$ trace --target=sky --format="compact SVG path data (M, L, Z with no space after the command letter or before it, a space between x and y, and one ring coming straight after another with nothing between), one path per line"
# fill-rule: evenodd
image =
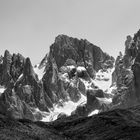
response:
M120 51L124 51L124 44L127 35L134 35L140 28L140 0L0 0L0 54L4 55L3 54L7 48L11 53L20 53L26 57L30 57L33 64L39 63L41 60L49 50L50 45L54 42L56 36L60 34L64 34L73 37L81 38L89 40L92 43L98 46L106 52L116 57Z

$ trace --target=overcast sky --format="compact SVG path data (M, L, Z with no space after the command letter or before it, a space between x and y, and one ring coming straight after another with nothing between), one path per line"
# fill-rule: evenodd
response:
M140 0L0 0L0 54L3 54L4 50L7 49L12 52L18 52L22 53L25 57L29 56L34 64L39 62L49 50L49 46L54 42L55 37L59 34L65 34L74 37L81 38L85 38L94 44L98 45L105 51L112 55L116 56L120 50L124 50L124 42L127 35L129 34L133 35L140 27Z

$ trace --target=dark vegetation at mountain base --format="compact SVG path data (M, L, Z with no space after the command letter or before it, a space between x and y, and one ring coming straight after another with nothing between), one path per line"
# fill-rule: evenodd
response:
M105 112L89 117L84 117L76 118L71 116L66 118L56 120L56 121L48 123L40 122L34 122L27 120L24 119L20 120L16 120L10 119L1 114L0 115L0 139L3 140L24 140L22 139L31 140L139 140L140 138L140 106L136 106L128 109L116 109L111 111Z

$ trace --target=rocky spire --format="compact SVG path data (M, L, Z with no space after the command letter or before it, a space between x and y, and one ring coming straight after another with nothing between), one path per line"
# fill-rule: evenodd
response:
M13 80L10 74L10 69L12 61L12 56L7 49L4 54L3 62L2 69L3 69L2 74L1 81L1 85L8 86L9 82L13 82L10 80Z
M24 77L29 80L31 77L35 80L37 81L37 77L33 69L33 67L31 63L30 58L26 58L24 67L23 72Z

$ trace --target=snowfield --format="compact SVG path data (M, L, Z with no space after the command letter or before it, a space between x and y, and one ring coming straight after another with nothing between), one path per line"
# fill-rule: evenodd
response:
M76 109L78 105L81 105L87 102L85 101L87 100L85 96L81 94L81 98L77 103L71 102L73 101L64 102L63 105L64 106L54 105L54 108L51 112L50 110L50 114L46 115L41 121L48 122L56 120L59 114L62 113L67 114L65 115L70 116L71 115L71 111L72 112Z

